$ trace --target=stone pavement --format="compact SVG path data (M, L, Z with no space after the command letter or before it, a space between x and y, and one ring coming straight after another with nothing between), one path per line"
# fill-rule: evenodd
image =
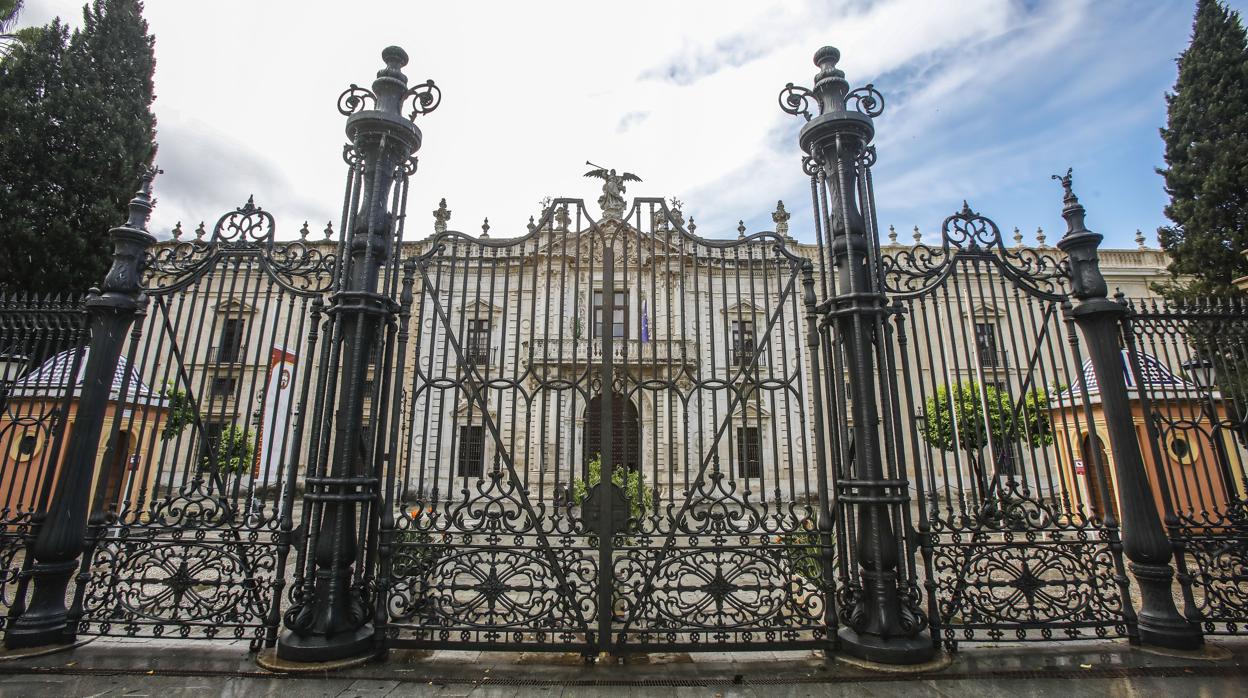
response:
M1061 644L964 647L947 666L935 666L910 673L883 671L841 658L828 659L814 652L662 654L638 655L588 666L571 654L441 651L433 652L393 651L388 659L330 673L280 675L259 668L244 644L156 640L121 640L109 638L56 654L21 658L0 656L0 696L249 696L471 696L795 696L948 696L954 698L1049 696L1183 696L1187 698L1248 695L1248 638L1212 640L1204 653L1158 653L1129 646L1124 642L1082 642Z

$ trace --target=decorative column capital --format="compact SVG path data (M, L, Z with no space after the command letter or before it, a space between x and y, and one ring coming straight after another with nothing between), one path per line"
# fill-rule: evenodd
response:
M1052 179L1059 181L1063 188L1063 216L1069 228L1057 244L1058 248L1067 254L1071 268L1072 293L1078 300L1107 299L1107 284L1101 271L1097 252L1103 236L1087 229L1085 223L1086 211L1073 191L1073 169L1069 169L1065 175L1052 175Z
M118 308L132 308L136 306L141 288L142 264L144 252L157 240L147 231L147 224L154 205L154 200L151 196L153 181L162 171L152 165L143 172L139 189L128 205L128 217L126 222L111 229L110 234L114 249L111 267L100 287L91 289L87 302L88 306L112 306Z
M819 69L814 78L812 89L788 83L779 95L780 108L787 113L804 116L807 122L798 138L802 150L827 164L822 150L835 146L837 136L853 136L859 148L865 148L874 137L874 118L882 114L884 106L883 96L870 84L851 90L844 72L837 67L840 57L839 49L826 45L815 52L814 61ZM816 107L819 113L816 117L810 111Z

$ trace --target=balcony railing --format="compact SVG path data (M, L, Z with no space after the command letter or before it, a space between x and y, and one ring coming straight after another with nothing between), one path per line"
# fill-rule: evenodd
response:
M697 343L689 340L677 340L657 339L644 342L636 339L623 339L617 338L613 340L612 362L618 364L641 365L696 365L698 361ZM534 339L521 349L521 358L527 358L532 364L559 365L573 365L602 361L602 339L582 339Z
M466 345L462 347L464 360L463 364L467 366L485 367L493 364L493 356L494 348L482 345Z
M733 343L731 352L732 366L737 367L762 366L766 364L767 355L765 349L758 346L752 343L739 343ZM757 361L754 360L757 355Z
M982 368L1003 369L1008 368L1010 364L1008 352L1004 350L993 350L979 349L979 358Z

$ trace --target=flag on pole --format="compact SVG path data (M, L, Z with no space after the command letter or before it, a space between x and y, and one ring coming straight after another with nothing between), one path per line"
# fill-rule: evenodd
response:
M279 469L285 461L286 444L290 429L289 419L293 393L295 389L296 354L278 345L271 347L269 373L256 443L256 457L253 476L257 484L270 484L282 480Z
M642 302L641 329L641 342L646 343L650 341L648 314L647 302L644 298Z

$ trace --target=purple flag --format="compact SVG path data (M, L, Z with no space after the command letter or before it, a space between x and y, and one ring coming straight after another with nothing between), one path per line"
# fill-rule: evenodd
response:
M641 321L641 342L645 343L649 342L650 338L648 316L647 305L647 301L643 298Z

